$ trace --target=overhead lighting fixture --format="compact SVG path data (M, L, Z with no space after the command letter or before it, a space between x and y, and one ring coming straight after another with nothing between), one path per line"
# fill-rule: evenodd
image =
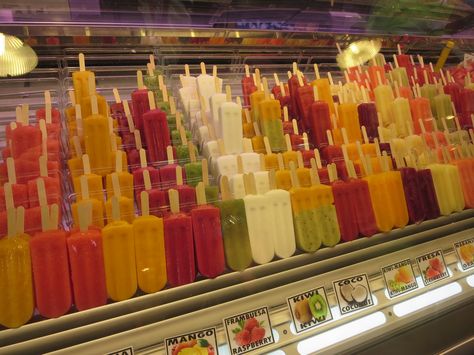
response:
M363 40L351 43L348 47L339 53L336 58L340 68L344 69L364 64L376 56L379 52L381 48L381 40Z
M33 49L18 38L17 37L0 33L0 77L20 76L33 70L38 65L38 59L36 54Z

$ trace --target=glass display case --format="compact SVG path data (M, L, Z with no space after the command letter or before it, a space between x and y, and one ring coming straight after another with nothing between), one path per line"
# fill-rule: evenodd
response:
M0 210L0 286L0 331L0 354L50 353L59 354L215 354L272 353L276 354L349 353L470 353L474 347L474 215L472 194L474 126L473 3L469 1L317 1L313 2L181 1L50 1L15 3L7 0L0 5L0 32L20 38L38 54L38 68L22 76L0 78L0 178L2 182ZM377 41L381 47L378 55L353 68L341 69L336 58L341 51L351 51L359 41ZM28 254L21 278L19 263L12 265L12 242L24 237L16 229L23 213ZM417 176L414 190L407 171L430 171L431 190L438 212L428 218L429 202L419 202L428 189ZM263 100L277 102L277 135L264 120L274 120L245 88L246 77ZM324 119L304 108L321 102L328 107L327 129L335 142L315 134ZM152 232L111 229L120 220L131 230L146 213L154 215ZM361 121L363 105L374 105L376 121L373 135ZM38 248L39 240L56 229L63 233L61 245ZM430 114L416 120L412 101L426 99ZM15 299L28 303L31 317L18 323L11 321L22 306ZM226 128L225 103L237 111L238 125ZM406 216L406 222L382 226L385 213ZM173 217L185 219L189 226L178 231L168 226ZM193 214L201 208L220 211L217 219L209 212L197 223ZM358 181L361 196L336 190ZM391 92L387 110L378 96L382 86ZM227 156L236 158L230 174L219 163ZM98 219L93 206L80 202L96 199L103 210ZM449 114L436 105L434 95L449 102ZM315 82L328 78L329 100ZM98 297L93 307L80 304L86 294ZM206 68L211 83L206 103L203 81ZM26 201L20 202L16 184L28 188ZM132 278L131 292L119 291L118 284ZM404 197L400 206L394 208L395 185ZM31 282L20 298L18 283L29 277ZM449 42L455 43L444 63L439 59ZM396 114L395 101L406 101L407 111ZM225 201L242 201L241 208L225 209ZM132 183L127 191L120 176L129 172ZM80 237L91 238L89 249L80 250ZM340 146L340 157L332 159L327 149ZM275 175L288 171L287 188ZM376 190L370 177L386 176ZM198 81L187 95L186 77ZM346 115L343 105L353 105L356 116ZM434 87L433 97L423 93L425 83ZM303 184L298 169L307 171L308 186ZM256 155L255 166L245 162L245 155ZM275 156L275 167L266 166L267 156ZM94 190L91 176L98 176L100 187ZM231 258L248 258L237 268ZM149 273L167 281L146 281ZM127 197L130 201L130 216L123 212ZM369 75L375 66L382 69L373 79ZM92 130L94 115L104 118ZM314 196L330 196L328 201L313 201ZM58 190L52 191L47 179L54 179ZM171 166L172 177L165 181L165 169ZM406 74L406 84L396 72L399 68ZM187 187L193 193L188 199L181 192ZM459 87L459 94L450 92L449 85ZM357 117L356 129L351 131L351 119ZM280 150L272 136L283 139ZM338 232L328 228L331 217ZM373 226L370 232L361 227L362 223ZM373 157L364 151L373 145ZM59 207L55 223L53 204ZM58 236L42 243L57 243ZM309 204L310 217L302 217ZM146 121L147 112L158 114ZM388 176L398 176L398 186ZM63 296L65 310L58 310ZM182 271L192 274L184 281ZM348 230L356 224L354 237ZM199 164L197 175L191 164ZM246 225L235 233L235 225ZM263 172L266 180L256 179Z

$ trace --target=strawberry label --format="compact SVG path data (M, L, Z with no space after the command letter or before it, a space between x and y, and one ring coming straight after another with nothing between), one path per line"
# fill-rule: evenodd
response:
M223 321L227 339L231 354L232 355L244 354L269 345L274 343L275 341L273 336L271 324L267 307L264 307L253 310L226 318Z
M350 313L373 306L374 304L368 280L367 274L362 274L335 281L333 281L333 285L336 295L341 315Z
M332 316L330 308L324 288L320 287L321 288L314 289L292 296L287 299L289 311L292 317L296 332L299 333L314 328L319 325L328 321L332 320Z
M414 273L410 259L408 259L386 266L382 268L382 274L384 278L389 296L391 298L398 296L415 289L418 288L418 285L415 278Z
M216 335L216 328L208 328L168 338L164 340L167 355L175 355L187 353L192 354L199 354L204 353L210 355L218 354L217 340Z
M474 267L474 237L469 239L464 240L454 243L454 248L461 265L462 270L466 270L470 269Z
M437 250L417 257L416 260L420 270L422 279L425 286L432 284L438 281L449 277L449 275L445 262L442 250Z

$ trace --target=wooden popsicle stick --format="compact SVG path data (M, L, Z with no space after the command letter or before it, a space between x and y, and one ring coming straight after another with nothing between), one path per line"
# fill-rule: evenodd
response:
M81 107L78 103L76 106L75 104L75 113L77 132L78 136L82 137L83 135L83 121Z
M137 70L137 86L139 90L144 89L145 87L143 81L143 76L141 70Z
M250 77L250 70L248 65L246 64L244 65L245 75L246 77Z
M182 167L178 165L177 167L176 165L176 184L179 186L183 185L183 180Z
M275 86L280 86L280 81L278 76L277 73L273 73L275 84Z
M328 164L327 167L328 175L330 184L331 183L333 183L336 179L334 175L334 171L332 167L332 164Z
M206 159L202 159L201 161L202 171L202 180L204 184L204 186L209 186L209 175L208 166L208 162Z
M52 120L52 107L50 91L48 90L47 89L44 93L45 99L45 119L47 124L51 124Z
M304 84L301 73L299 70L296 75L297 75L298 83L300 87L304 86Z
M146 168L147 166L147 159L145 150L143 148L139 150L140 164L141 168Z
M93 115L97 115L99 112L98 107L97 96L95 95L91 95L90 99L91 103L91 112Z
M89 226L92 218L92 202L90 201L81 201L77 206L78 211L79 223L79 227L80 231L84 233L87 232Z
M173 149L171 145L167 146L166 155L167 153L167 161L170 165L174 163L174 158Z
M206 75L206 67L204 62L201 62L200 65L201 73L202 75Z
M43 177L48 177L47 160L47 156L43 155L42 154L39 158L39 164L40 176Z
M298 168L304 168L304 163L302 153L301 151L297 151L297 158Z
M299 131L298 126L296 119L292 119L292 123L293 129L295 135L299 135Z
M16 235L23 235L24 233L24 228L25 222L24 224L25 216L25 209L23 206L19 206L16 210Z
M209 124L205 125L207 126L209 134L211 140L216 140L216 134L213 126Z
M22 107L20 106L16 106L15 110L16 118L16 122L21 123L22 123Z
M320 75L319 70L317 63L316 63L313 65L315 74L315 78L318 80L320 79Z
M212 72L212 76L217 78L217 65L213 65Z
M81 191L82 199L85 200L89 200L90 198L89 188L88 183L87 176L85 175L81 175L80 178Z
M176 126L177 129L180 133L181 135L182 124L181 113L182 112L178 111L175 116Z
M285 134L285 138L286 148L288 152L289 152L293 151L291 141L289 134Z
M333 144L334 146L334 140L333 142L332 134L330 130L326 130L326 134L328 139L328 144L332 146Z
M474 132L472 128L471 128L468 130L471 141L471 143L474 143Z
M302 136L303 140L304 149L305 151L309 151L309 144L308 137L306 132L303 132Z
M188 145L188 142L185 130L183 126L180 126L179 129L180 136L182 145Z
M348 162L346 164L348 171L350 177L354 179L357 179L357 175L355 170L354 163L350 160L348 160Z
M178 191L174 189L170 189L168 192L170 204L170 207L171 213L176 214L178 214L180 211L179 200L179 196Z
M300 187L300 183L296 173L296 167L294 162L292 160L289 164L291 181L293 187L298 188Z
M374 142L376 150L376 154L378 158L379 157L382 155L380 147L378 138L374 138Z
M255 80L257 88L257 90L260 90L261 84L260 70L257 67L255 70Z
M329 71L327 73L328 79L330 83L331 86L334 86L334 82L331 74Z
M153 68L151 63L147 63L147 72L149 76L153 76L154 72L153 74Z
M388 160L388 156L386 151L385 150L380 158L379 156L380 160L382 169L384 172L388 172L389 170Z
M217 142L219 150L220 155L226 155L226 152L224 143L222 139L217 139Z
M345 145L349 144L349 142L346 129L344 127L340 129L342 130L341 131L343 139L344 144L347 144Z
M238 174L243 174L244 172L242 157L239 154L236 158L237 162L237 170Z
M269 91L268 82L266 78L263 78L263 82L264 92L265 100L266 100L270 99L270 95Z
M43 178L37 178L36 183L38 198L39 204L40 206L47 205L47 199L45 187L45 183Z
M117 196L113 196L111 197L112 211L112 220L114 221L118 221L121 219L120 216L120 210L119 199Z
M254 121L253 123L255 135L257 136L261 136L260 126L259 128L258 122Z
M76 105L75 94L73 88L72 90L68 90L69 99L71 104L71 106L75 106Z
M149 63L150 63L153 70L157 69L156 68L155 63L155 58L153 54L150 54L149 57Z
M112 184L114 196L119 197L121 197L121 192L119 178L117 173L115 172L111 174Z
M127 100L124 100L123 103L124 111L127 121L129 129L129 130L132 134L135 130L135 128L134 124L130 110L130 108Z
M277 189L276 182L276 176L275 171L274 169L270 169L270 171L268 173L269 184L269 188L270 190L274 190Z
M265 159L265 155L264 153L260 153L259 156L260 167L260 171L264 172L265 170L266 172Z
M310 163L311 167L310 170L310 174L311 184L312 186L321 184L317 168L316 161L314 158L311 158Z
M142 143L141 139L140 132L139 130L134 130L134 134L136 149L140 151L142 148Z
M148 98L150 109L151 110L155 110L156 108L155 100L154 97L154 93L152 91L148 91Z
M251 123L251 119L249 110L246 107L244 110L244 114L246 122L247 123Z
M277 154L277 158L278 166L279 170L283 170L285 169L284 164L284 162L283 157L281 153L279 153Z
M148 216L150 215L149 202L149 196L147 191L142 191L140 194L140 199L141 205L140 203L141 208L142 216Z
M314 156L317 166L318 169L322 169L322 164L319 151L316 147L314 150Z
M285 106L283 108L283 120L284 122L288 122L289 120L288 108L289 107Z
M15 208L14 203L12 187L12 184L10 183L5 183L4 186L5 203L6 209L11 209Z
M79 53L78 60L79 58L79 69L81 72L85 71L85 58L83 53Z
M191 163L195 163L196 161L196 153L195 148L192 142L190 141L188 141L188 149Z
M240 96L236 96L236 102L241 108L242 106L241 100Z
M17 182L15 167L14 161L13 158L9 157L8 157L6 161L7 165L7 170L8 182L12 184L16 184Z
M268 155L272 154L272 152L268 137L266 136L263 137L263 138L266 154Z
M50 214L49 207L46 205L42 205L44 206L40 206L41 216L41 221L42 231L45 232L49 230L50 228Z
M113 88L113 92L114 98L116 103L118 104L122 102L121 99L120 95L117 88Z
M124 153L120 150L116 150L115 157L115 171L118 173L123 171L123 155ZM116 142L115 138L112 140Z
M316 85L313 85L313 95L314 101L318 101L319 99L318 89Z
M226 101L228 102L232 102L232 94L230 85L226 85L225 89L226 91Z
M286 95L285 87L282 81L281 83L280 81L279 85L282 98L283 97L287 96Z
M165 87L163 75L158 75L158 78L159 90L163 91L164 86Z
M292 65L293 75L297 75L298 71L297 63L295 62L293 62Z
M206 204L207 202L205 192L205 188L203 182L199 182L196 187L195 191L196 195L196 201L198 206L201 206Z
M252 172L248 174L247 173L250 190L250 193L253 195L257 195L256 184L254 175Z
M343 158L346 165L347 167L347 161L348 163L349 159L347 151L347 147L344 143L342 146L341 144L341 149L343 154Z
M175 100L173 96L169 96L170 113L173 115L174 114L176 115L177 113L176 108L176 104ZM178 113L179 111L181 115L181 113L179 110Z
M188 77L190 76L190 69L188 64L185 64L184 67L185 72L185 76Z
M167 88L164 84L162 90L163 101L165 102L169 102L169 98Z
M228 178L225 175L220 178L220 183L221 199L224 201L232 200L232 195L230 191Z
M252 142L251 144L251 139L247 138L243 138L242 140L243 144L243 151L246 153L252 153L253 151Z
M369 144L370 142L368 137L366 128L365 126L361 126L361 129L364 141L365 144Z
M22 123L26 125L30 124L29 123L29 104L25 104L27 103L21 105L22 119Z
M146 191L151 190L152 188L151 180L149 170L145 169L142 173L143 175L144 187Z

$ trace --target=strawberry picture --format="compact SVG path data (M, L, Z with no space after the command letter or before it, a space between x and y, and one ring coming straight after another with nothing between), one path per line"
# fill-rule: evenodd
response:
M237 323L240 325L231 331L235 334L234 339L236 343L240 346L244 346L256 341L263 339L265 335L265 330L262 326L264 322L260 322L254 317L244 321L242 320Z

